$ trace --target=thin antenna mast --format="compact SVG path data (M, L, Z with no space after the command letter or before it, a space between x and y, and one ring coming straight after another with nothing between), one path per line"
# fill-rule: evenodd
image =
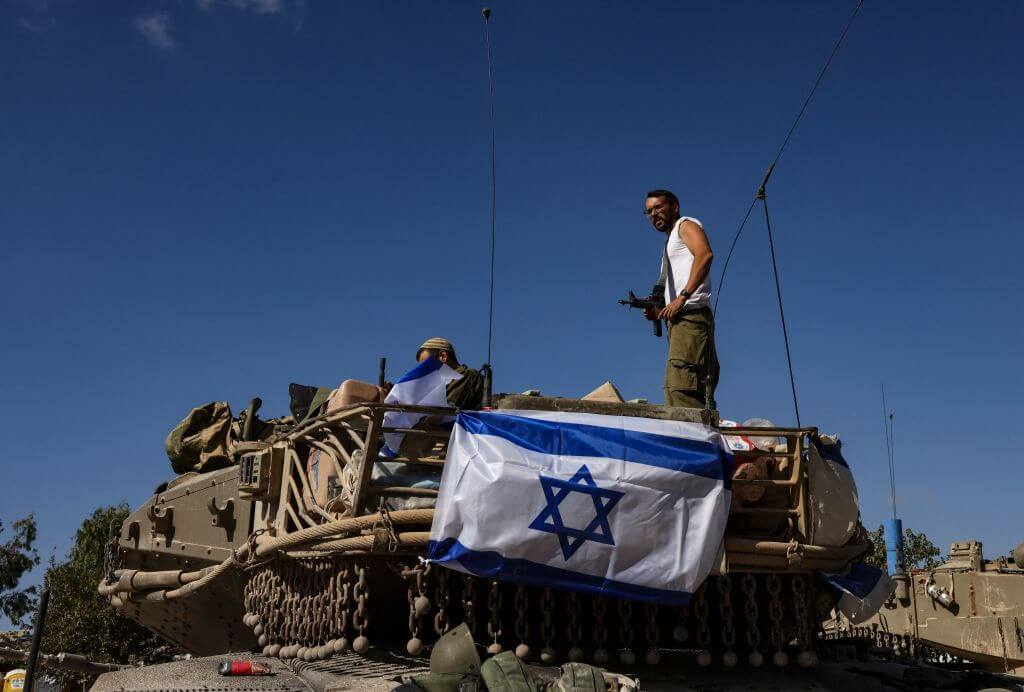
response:
M485 7L482 11L484 22L485 45L486 49L490 123L490 154L491 176L491 231L488 318L488 332L487 363L491 362L492 352L493 312L496 232L496 130L495 107L492 51L489 30L490 9Z
M492 356L494 291L495 277L496 217L496 125L492 51L489 29L490 9L486 7L482 9L487 65L490 136L491 196L491 231L488 306L487 360L482 369L484 380L484 395L483 408L491 408L492 373L491 362Z
M776 166L836 55L862 6L864 0L858 0L843 29L836 40L831 51L778 149L774 158L766 170L755 196L751 202L734 236L725 260L713 309L713 315L717 318L717 307L724 288L724 281L729 264L739 238L758 200L763 204L780 317L784 340L787 363L797 427L801 427L801 423L787 326L785 318L773 239L767 203L766 186Z
M891 500L893 521L897 518L895 483L895 466L894 447L893 424L894 414L888 411L885 394L884 383L882 386L883 424L885 434L886 446L889 470L891 493Z
M780 159L794 132L815 93L825 76L863 4L863 0L858 1L842 31L836 41L829 56L820 71L814 83L786 135L764 177L759 188L759 192L763 190L772 171ZM755 196L751 202L738 228L730 246L718 283L719 287L714 306L714 312L717 316L717 306L724 287L724 281L729 263L738 240L748 220L759 197Z

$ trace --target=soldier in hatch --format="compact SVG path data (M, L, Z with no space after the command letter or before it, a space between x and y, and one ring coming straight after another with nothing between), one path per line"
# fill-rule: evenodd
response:
M416 361L421 362L432 356L453 369L463 377L448 383L446 389L447 401L452 407L462 409L480 409L483 397L483 379L479 371L469 368L458 361L453 345L446 339L437 337L428 339L416 350ZM327 399L326 411L332 411L354 403L367 402L383 402L392 385L382 388L372 384L356 380L345 380Z
M419 363L433 356L460 375L460 379L449 381L446 386L446 398L449 405L459 409L480 409L483 397L483 378L479 372L459 363L453 345L448 340L441 338L427 339L417 350L416 359ZM392 385L382 387L357 380L346 380L326 398L323 412L331 412L357 403L379 403L386 400ZM312 494L305 498L307 508L311 510L313 505L325 506L330 486L330 478L334 473L332 465L319 463L320 450L311 448L307 461L307 471L311 480ZM416 457L426 455L435 442L434 438L426 436L406 435L395 452L408 457ZM415 423L410 426L422 429L437 426L445 417L433 416L414 416ZM415 401L401 401L401 397L392 396L389 403L422 404L427 402Z
M650 220L654 229L666 235L659 284L664 286L665 307L656 313L654 309L644 310L648 319L663 319L668 324L669 350L664 389L666 405L700 408L705 406L705 381L710 376L710 407L715 408L714 393L719 377L719 365L714 343L714 318L710 307L711 289L710 271L713 255L702 224L697 219L680 215L679 199L669 190L659 189L647 193L644 213Z
M417 351L416 359L418 363L432 356L437 358L461 375L461 379L450 382L446 387L447 399L451 406L460 409L479 409L483 399L483 378L479 371L470 368L458 361L453 345L446 339L435 337L426 340Z

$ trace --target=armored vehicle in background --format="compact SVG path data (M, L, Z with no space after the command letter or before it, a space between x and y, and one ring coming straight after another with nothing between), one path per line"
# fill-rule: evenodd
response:
M988 560L983 558L982 545L979 541L959 541L952 544L946 561L932 569L914 571L905 577L905 582L875 616L858 628L841 620L837 629L851 633L862 632L882 641L894 637L904 637L941 654L972 662L990 671L1024 676L1024 543L1018 545L1011 556Z

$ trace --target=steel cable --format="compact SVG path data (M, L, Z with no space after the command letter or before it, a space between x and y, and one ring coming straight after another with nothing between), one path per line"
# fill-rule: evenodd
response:
M791 356L786 319L784 313L779 277L778 273L773 239L766 197L761 197L764 210L769 243L771 260L783 333L789 375L796 419L797 427L801 427L800 417L795 384L795 380Z
M815 81L770 165L767 170L771 171L780 159L816 91L823 80L831 64L862 6L864 0L858 0L842 31L834 44L831 52L819 73ZM725 261L718 283L719 288L714 307L714 312L717 316L717 306L723 290L725 277L733 251L757 200L755 195L735 234ZM763 188L764 182L759 190Z

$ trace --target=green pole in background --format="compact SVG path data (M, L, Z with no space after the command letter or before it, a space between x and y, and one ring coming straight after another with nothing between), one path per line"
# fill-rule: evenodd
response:
M44 588L41 595L39 604L35 619L33 637L26 669L25 684L24 692L31 692L34 680L37 661L43 632L50 593L48 588Z

